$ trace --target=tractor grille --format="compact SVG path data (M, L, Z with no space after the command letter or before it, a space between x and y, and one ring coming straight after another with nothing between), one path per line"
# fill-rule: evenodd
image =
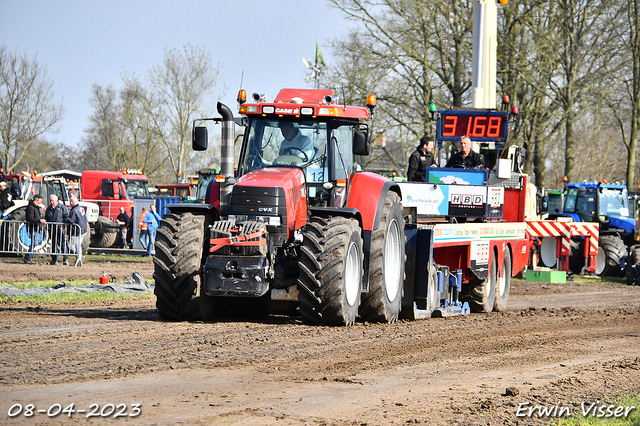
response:
M240 224L236 224L230 220L213 222L210 229L211 249L222 243L222 245L215 250L214 254L228 255L235 254L244 256L255 255L259 255L266 256L267 252L266 240L267 236L265 224L261 222L247 221Z

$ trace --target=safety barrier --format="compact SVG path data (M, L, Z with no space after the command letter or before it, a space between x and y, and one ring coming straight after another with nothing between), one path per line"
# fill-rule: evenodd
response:
M538 254L545 266L552 267L556 266L560 270L569 271L569 258L571 254L571 240L577 237L585 239L584 251L575 255L584 257L586 271L595 273L598 250L599 234L599 224L589 222L574 222L566 220L556 221L527 221L526 235L531 240L537 240ZM538 259L534 259L534 270Z
M0 222L0 253L5 254L25 255L29 253L41 255L78 255L78 261L76 265L81 262L83 257L82 244L85 235L78 224L58 223L50 223L44 224L19 221L5 220Z

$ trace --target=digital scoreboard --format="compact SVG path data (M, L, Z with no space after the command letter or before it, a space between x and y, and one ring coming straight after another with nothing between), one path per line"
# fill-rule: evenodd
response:
M472 110L447 110L445 111L439 111L439 116L437 130L437 139L441 141L458 141L461 136L467 135L474 141L501 142L505 142L507 138L508 128L508 113L500 111Z

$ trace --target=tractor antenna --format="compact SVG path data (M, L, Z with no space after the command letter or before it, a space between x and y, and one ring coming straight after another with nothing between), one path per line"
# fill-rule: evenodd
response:
M344 86L341 82L341 86L343 98L343 106L344 104L343 110L347 111L346 110L346 98L344 90Z
M241 76L240 89L242 89L243 82L244 70L244 68L241 73Z

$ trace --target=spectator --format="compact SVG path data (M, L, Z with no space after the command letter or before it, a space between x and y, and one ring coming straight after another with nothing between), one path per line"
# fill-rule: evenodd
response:
M147 224L143 222L145 217L147 213L147 208L142 206L142 211L139 220L138 226L139 240L143 248L146 250L148 246L148 237Z
M13 200L18 200L22 199L20 185L18 181L18 178L14 176L12 179L12 185L10 189L10 191Z
M68 223L77 224L80 228L72 227L70 234L70 246L76 254L76 259L75 266L77 267L82 265L83 254L82 249L82 243L88 230L87 220L84 208L81 207L76 196L72 195L70 198L70 203L72 207L67 220ZM79 231L80 235L76 235Z
M119 207L120 212L116 219L116 223L119 225L118 240L116 244L119 248L128 248L127 237L127 230L130 222L130 218L126 212L125 208L121 206L120 209Z
M66 234L64 228L61 224L65 222L69 217L68 209L63 204L59 203L58 197L53 193L50 197L50 204L47 208L45 214L45 219L49 224L49 232L51 236L52 248L51 265L57 265L57 253L63 253L63 265L69 265L68 256L68 250L66 242Z
M9 190L5 181L0 181L0 218L4 211L15 204L12 202L12 196Z
M424 134L421 138L419 144L409 158L409 162L407 176L407 180L409 181L426 182L427 167L435 167L436 163L433 152L434 144L433 138Z
M34 248L36 244L36 239L42 239L42 225L46 225L46 221L42 216L40 204L43 198L37 193L31 201L30 199L26 209L26 213L27 231L30 237L30 243L29 252L25 255L24 262L30 264L34 263L31 259Z
M147 256L151 256L151 253L155 243L156 235L157 228L159 227L160 217L157 212L155 204L151 204L150 210L146 215L142 221L147 224L148 237Z
M461 136L460 143L461 149L458 153L453 154L447 163L445 167L461 168L470 169L474 168L478 169L483 167L483 160L480 154L471 150L471 139L467 136Z

